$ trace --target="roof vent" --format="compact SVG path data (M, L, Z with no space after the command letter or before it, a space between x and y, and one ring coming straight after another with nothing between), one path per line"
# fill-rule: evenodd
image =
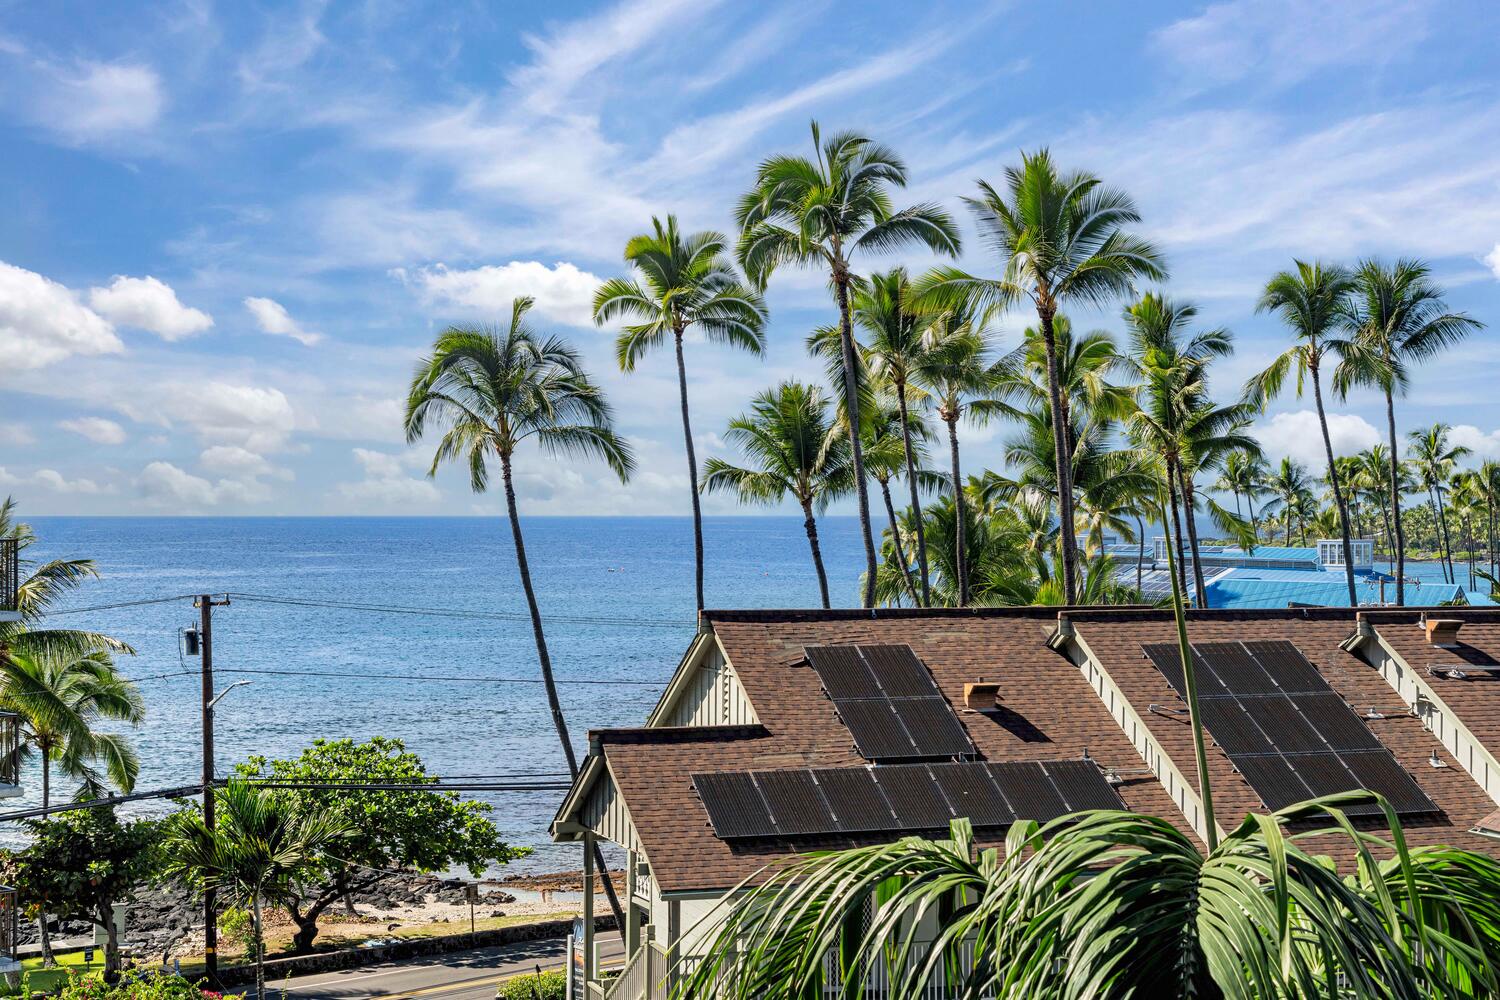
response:
M1430 766L1434 768L1448 768L1447 764L1438 754L1435 749L1431 754L1429 760Z
M1428 642L1435 646L1446 648L1458 646L1458 636L1464 622L1460 619L1423 618L1423 624Z
M979 711L992 711L996 709L999 698L1000 683L981 681L964 684L964 704L967 708Z

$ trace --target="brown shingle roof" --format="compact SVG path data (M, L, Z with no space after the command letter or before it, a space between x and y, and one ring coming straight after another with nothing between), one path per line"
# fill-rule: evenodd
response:
M1429 665L1500 663L1500 609L1470 610L1444 608L1431 613L1465 622L1459 632L1457 647L1452 649L1434 647L1428 643L1424 632L1418 624L1420 613L1387 611L1365 613L1365 617L1374 625L1381 639L1405 661L1433 690L1482 744L1494 753L1500 752L1500 675L1487 675L1472 669L1463 680L1428 673Z

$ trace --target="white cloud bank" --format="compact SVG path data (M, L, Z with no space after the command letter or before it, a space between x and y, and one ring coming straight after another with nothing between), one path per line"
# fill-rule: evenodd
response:
M75 419L61 421L58 426L66 430L72 431L97 444L116 445L123 443L127 438L125 430L116 422L108 419L96 417L82 417Z
M323 334L307 330L294 320L282 305L270 298L252 296L242 300L263 332L273 335L289 337L307 346L314 346L323 339Z
M1500 279L1500 242L1497 242L1494 248L1483 259L1484 263L1489 267L1497 279Z
M1317 476L1326 472L1327 461L1316 411L1301 410L1276 414L1268 422L1255 425L1250 431L1260 442L1269 460L1278 460L1282 457L1289 457L1305 466ZM1335 456L1352 455L1382 441L1382 436L1373 425L1357 415L1332 413L1327 416L1331 441Z
M282 450L297 424L296 415L286 395L278 388L212 381L200 381L184 377L179 379L163 380L150 387L150 391L133 393L115 403L117 409L135 421L170 427L180 425L190 428L207 445L233 445L258 453Z
M538 261L513 261L504 265L488 265L471 269L454 269L442 264L420 269L409 276L398 270L397 275L411 282L426 302L477 314L475 318L501 323L508 322L512 300L524 294L535 297L534 315L576 327L592 327L592 300L602 279L568 262L560 262L550 267Z
M364 472L364 478L357 482L340 483L337 488L337 495L364 505L385 508L399 508L429 505L439 500L442 494L430 480L408 476L405 465L414 457L380 452L363 448L353 448L352 453Z
M136 479L137 490L148 505L173 510L200 508L236 503L261 503L270 499L270 492L265 485L254 479L221 478L216 483L188 472L165 460L148 463Z
M37 369L73 356L121 353L125 348L110 322L80 302L73 291L37 273L0 261L0 367L15 369Z
M108 287L97 287L91 290L89 301L94 311L117 324L147 330L169 341L176 341L211 328L214 320L208 313L184 305L170 286L152 276L138 278L116 275Z

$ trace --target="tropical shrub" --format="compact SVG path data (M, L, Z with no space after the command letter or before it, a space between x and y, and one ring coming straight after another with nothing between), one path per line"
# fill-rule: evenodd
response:
M553 970L537 974L527 974L509 979L499 985L496 996L498 1000L565 1000L566 976L564 972Z
M98 975L83 976L70 968L67 980L60 993L61 1000L242 1000L237 994L222 994L204 989L183 976L153 971L130 970L126 972L112 985L108 984Z

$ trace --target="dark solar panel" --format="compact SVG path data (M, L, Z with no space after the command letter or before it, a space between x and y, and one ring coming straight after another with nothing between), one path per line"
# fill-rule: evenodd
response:
M1291 693L1328 691L1330 687L1317 670L1297 648L1293 643L1283 640L1254 640L1245 642L1245 646L1283 691Z
M1341 759L1339 754L1323 753L1288 758L1291 765L1308 786L1312 796L1316 797L1357 790L1364 787L1361 781ZM1351 815L1377 815L1381 810L1373 802L1341 806L1342 810Z
M916 746L908 736L897 717L890 701L884 698L861 700L841 700L836 702L837 710L853 736L859 753L867 759L874 760L912 758L919 755Z
M1331 692L1292 694L1291 699L1300 709L1310 724L1335 751L1382 750L1382 745L1364 722L1338 694Z
M1285 757L1278 755L1235 757L1232 761L1269 810L1275 811L1312 797L1307 785Z
M1178 646L1174 643L1143 644L1143 649L1154 664L1177 692L1185 697L1186 688L1181 666L1181 658ZM1207 667L1202 657L1194 654L1199 698L1222 697L1230 693Z
M1275 750L1285 754L1320 752L1332 749L1290 698L1284 695L1273 695L1264 697L1246 698L1240 701L1249 716L1269 737Z
M1273 752L1274 748L1266 735L1244 710L1238 699L1200 699L1199 706L1204 725L1216 743L1228 754L1256 754Z
M930 764L930 769L945 797L958 817L967 818L977 827L1009 825L1017 818L990 777L986 767L974 763Z
M1279 690L1277 683L1247 651L1240 642L1220 642L1216 643L1195 643L1193 647L1198 656L1205 661L1218 682L1230 693L1241 695L1273 693Z
M1014 762L1010 763L992 763L988 765L992 777L1019 818L1030 819L1041 822L1069 812L1066 803L1040 765L1035 762Z
M953 816L944 796L925 765L891 765L874 769L875 778L903 829L916 830L945 828Z
M1090 809L1107 809L1122 810L1126 808L1118 793L1108 782L1096 764L1086 760L1045 761L1042 766L1061 795L1070 811Z
M1342 753L1340 757L1357 778L1360 786L1385 795L1397 813L1429 813L1441 811L1418 785L1412 777L1387 751Z
M885 694L891 698L919 697L936 698L942 697L929 671L916 656L910 647L905 645L869 645L859 647L869 669Z
M805 648L804 652L813 668L818 673L829 696L834 699L878 697L881 692L856 646L816 646Z
M870 769L862 767L814 769L812 773L834 815L837 830L846 833L874 832L899 829L895 817L877 785Z
M719 772L692 775L695 787L707 811L716 836L726 839L734 838L774 836L776 832L766 805L748 772Z
M789 836L827 832L840 829L809 770L755 771L755 781L769 809L779 835Z
M946 701L940 698L905 698L891 700L895 712L901 719L916 748L916 756L937 757L958 756L975 753L975 749L965 730Z

